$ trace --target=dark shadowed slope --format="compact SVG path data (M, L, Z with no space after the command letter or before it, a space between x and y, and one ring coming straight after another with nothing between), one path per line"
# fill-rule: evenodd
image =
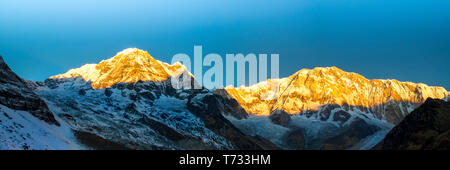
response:
M450 103L443 100L432 99L428 99L425 103L405 117L405 119L388 133L384 140L377 145L374 149L393 150L450 150Z
M28 85L32 83L19 78L6 64L0 56L0 150L36 150L59 149L83 149L86 147L79 145L70 129L65 126L65 123L57 121L47 105Z
M3 60L3 59L0 55L0 104L5 106L14 110L18 110L30 112L34 116L40 119L45 121L50 124L59 124L55 119L53 115L48 108L46 104L39 96L34 93L32 89L27 86L25 81L16 75L8 66Z

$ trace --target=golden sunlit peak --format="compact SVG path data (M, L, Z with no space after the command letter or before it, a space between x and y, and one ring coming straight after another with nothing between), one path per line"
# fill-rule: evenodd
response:
M332 67L316 67L313 69L312 69L308 71L319 72L317 71L326 72L343 72L345 71L335 66L330 66Z
M312 72L344 72L343 70L335 66L330 66L332 67L315 67L312 69L305 68L300 70L297 72L295 73L302 74L306 74Z
M122 57L124 56L128 58L136 58L143 57L147 58L151 57L149 53L146 51L136 48L129 48L125 49L117 53L115 57Z
M136 48L128 48L126 49L125 49L117 53L116 56L119 55L127 55L131 53L143 52L147 52L146 51Z
M330 66L332 67L316 67L312 70L338 70L342 71L342 69L339 69L339 68L335 66Z
M136 48L128 48L119 52L111 59L109 60L126 60L129 62L138 62L135 64L142 64L147 63L152 61L153 59L150 54L146 51Z
M189 71L184 66L179 63L171 65L167 63L159 61L151 57L149 53L146 51L135 48L128 48L119 52L112 58L104 60L97 64L88 64L76 69L71 69L66 73L50 77L50 79L64 79L82 77L87 82L91 81L91 85L94 89L98 89L110 87L118 83L135 83L139 81L165 81L171 77L175 77Z

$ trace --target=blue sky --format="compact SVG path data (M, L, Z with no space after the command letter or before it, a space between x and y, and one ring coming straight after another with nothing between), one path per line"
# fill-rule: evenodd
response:
M44 0L0 0L0 53L15 72L22 78L41 81L48 77L88 63L95 63L113 56L120 50L130 47L135 47L146 50L157 59L170 63L172 55L179 53L186 53L193 56L193 45L203 45L204 53L217 53L223 56L227 53L280 53L280 77L288 76L303 68L311 68L319 66L336 66L346 71L357 72L368 78L384 79L389 78L441 86L450 89L450 1L446 0L269 0L262 1L246 0L161 0L153 1L135 0L119 1L115 0L101 1L75 0L58 1Z

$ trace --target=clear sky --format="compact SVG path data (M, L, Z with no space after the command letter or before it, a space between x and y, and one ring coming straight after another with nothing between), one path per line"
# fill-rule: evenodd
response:
M303 68L312 68L318 66L336 66L346 71L357 72L368 78L384 79L389 78L441 86L450 89L450 0L266 0L262 1L250 0L125 0L121 1L113 0L96 1L88 0L0 0L0 53L13 70L20 76L26 79L42 81L48 77L88 63L95 63L113 56L124 48L136 47L147 51L158 60L169 62L174 54L185 53L193 55L193 45L203 45L204 53L218 53L224 57L226 53L280 53L280 77L288 76Z

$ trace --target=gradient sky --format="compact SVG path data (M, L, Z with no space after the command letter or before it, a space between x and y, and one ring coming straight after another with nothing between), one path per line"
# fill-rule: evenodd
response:
M346 71L357 72L370 79L397 79L403 81L421 82L431 85L443 86L450 90L450 0L267 0L263 1L249 0L155 0L151 1L137 0L116 1L62 0L0 0L0 54L17 74L26 79L42 81L48 77L88 63L97 63L102 60L110 58L123 49L130 47L136 47L147 51L158 60L170 62L173 55L179 53L186 53L193 56L193 45L203 45L204 53L218 53L224 57L226 53L280 53L280 77L286 77L303 68L311 68L319 66L336 66Z

